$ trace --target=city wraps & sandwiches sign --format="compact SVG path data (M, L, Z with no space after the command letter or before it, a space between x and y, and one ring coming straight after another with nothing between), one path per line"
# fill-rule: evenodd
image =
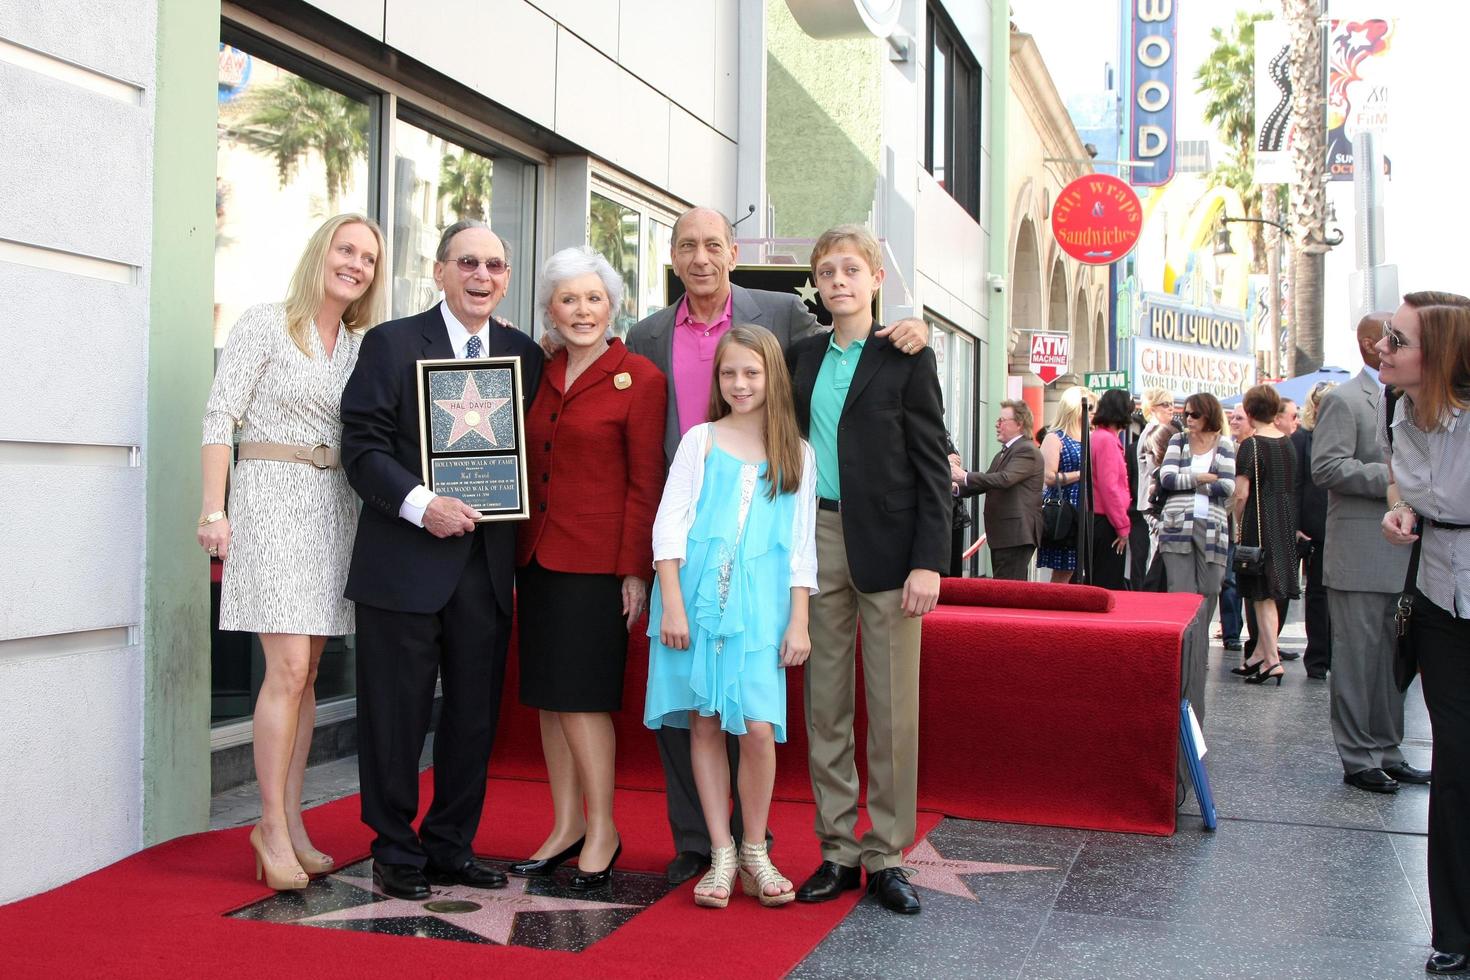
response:
M1167 294L1143 293L1139 330L1134 346L1134 376L1139 391L1152 387L1168 388L1181 398L1204 391L1221 398L1244 393L1254 382L1255 370L1252 340L1243 311L1189 306L1179 297Z

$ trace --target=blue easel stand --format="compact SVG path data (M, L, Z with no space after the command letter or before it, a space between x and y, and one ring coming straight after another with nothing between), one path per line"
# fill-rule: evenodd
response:
M1207 772L1200 757L1190 721L1191 709L1189 699L1181 699L1180 716L1180 750L1185 754L1196 797L1199 803L1205 829L1212 831L1216 829L1217 819L1212 793Z

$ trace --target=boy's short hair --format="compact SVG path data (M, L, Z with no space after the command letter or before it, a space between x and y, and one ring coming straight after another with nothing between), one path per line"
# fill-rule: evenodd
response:
M867 228L856 224L843 224L829 229L818 238L812 250L810 261L811 272L815 273L820 260L843 245L848 245L868 263L871 272L876 273L883 268L880 247L876 238Z

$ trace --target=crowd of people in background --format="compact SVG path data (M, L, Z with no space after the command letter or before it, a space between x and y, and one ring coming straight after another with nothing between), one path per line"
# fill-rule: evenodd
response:
M686 295L617 339L609 330L623 282L604 258L585 246L555 253L537 280L543 345L492 315L507 289L511 258L504 241L479 221L445 229L433 271L445 299L422 313L382 324L383 235L366 216L333 217L309 241L284 302L249 309L224 348L205 416L199 545L224 564L220 627L260 633L268 669L255 714L255 753L264 815L249 836L259 875L277 890L299 890L334 862L312 845L301 817L301 786L316 711L311 685L326 636L356 631L362 820L373 830L374 885L393 897L427 899L430 880L498 889L507 875L473 857L513 618L519 622L520 701L538 710L553 810L544 844L508 873L539 878L575 859L574 890L604 888L623 847L613 810L614 712L622 709L627 638L647 614L650 660L643 721L656 735L668 785L673 884L698 876L695 904L722 909L740 888L764 906L828 901L863 884L890 911L916 914L920 902L900 863L915 834L920 619L938 602L940 574L952 571L961 499L980 494L994 577L1203 595L1202 631L1219 608L1223 644L1247 684L1280 686L1289 658L1276 637L1305 580L1308 678L1330 679L1331 725L1348 785L1379 794L1430 781L1429 873L1436 951L1429 972L1465 970L1470 944L1470 501L1470 298L1414 292L1396 313L1365 317L1357 332L1365 369L1348 383L1315 385L1300 408L1269 385L1252 386L1229 411L1209 392L1065 389L1045 431L1024 400L1002 402L994 431L999 448L986 470L970 470L946 436L935 360L923 322L875 323L872 302L884 274L878 242L859 225L830 229L812 249L811 274L834 327L829 333L794 295L739 288L729 278L739 253L728 218L695 208L674 225L670 257ZM475 508L424 486L414 371L419 359L520 358L528 444L530 520L484 523ZM785 741L785 669L805 669L805 720L822 863L799 887L774 867L766 828L778 745ZM1406 649L1416 657L1435 738L1433 771L1414 768L1402 755ZM867 669L868 830L859 837L853 730L857 628ZM419 757L442 676L432 802L418 825Z

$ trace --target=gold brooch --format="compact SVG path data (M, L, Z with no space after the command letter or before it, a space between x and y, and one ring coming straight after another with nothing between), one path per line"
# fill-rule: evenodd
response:
M630 372L623 372L616 375L613 380L615 388L619 390L625 390L631 387L633 382Z

